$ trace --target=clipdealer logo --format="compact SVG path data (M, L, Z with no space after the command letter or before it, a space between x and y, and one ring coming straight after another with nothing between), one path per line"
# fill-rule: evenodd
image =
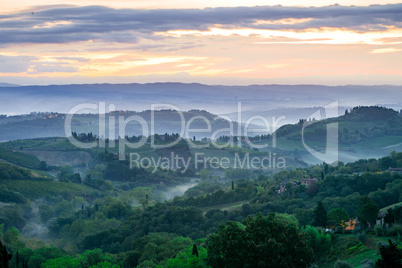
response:
M187 170L193 164L195 169L202 168L246 168L250 169L259 168L282 169L286 167L285 158L270 152L260 157L251 157L249 153L245 154L234 153L233 158L223 157L209 157L196 154L193 158L176 155L170 157L159 157L153 158L142 156L137 152L129 154L125 153L128 147L135 151L148 143L153 150L173 147L184 138L191 148L206 148L212 146L218 149L229 147L236 147L241 148L245 146L257 150L269 147L268 142L256 144L249 140L250 133L254 134L259 133L264 134L271 133L272 149L277 146L276 130L285 116L271 117L271 124L265 117L258 115L250 117L243 124L241 101L237 106L237 119L236 123L229 116L222 116L211 119L201 115L194 116L186 121L184 114L178 107L170 104L152 104L150 111L150 120L148 121L136 114L129 116L121 115L117 116L116 107L113 103L106 108L106 102L97 103L83 103L75 106L67 113L65 121L65 135L72 144L79 148L85 149L98 147L103 148L118 148L118 160L125 160L129 156L130 166L162 168L175 169L183 168ZM302 122L301 141L307 152L321 161L336 165L338 160L338 123L328 123L326 127L326 141L325 150L318 150L311 147L307 144L305 139L307 127L316 121L338 116L338 101L325 105L323 113L319 109ZM155 115L156 111L164 111L161 109L168 109L177 113L180 119L180 132L177 139L167 143L159 144L155 141L156 131L155 122L157 121ZM92 111L99 116L99 134L97 140L89 142L81 142L72 135L73 116L84 111ZM126 130L129 123L136 123L141 130L141 137L135 142L127 141ZM204 144L196 143L191 138L194 133L205 133L208 142ZM213 121L225 119L229 127L213 131ZM196 120L205 122L205 128L191 128ZM216 142L221 135L228 135L229 139L224 142ZM251 128L255 121L263 122L263 127Z

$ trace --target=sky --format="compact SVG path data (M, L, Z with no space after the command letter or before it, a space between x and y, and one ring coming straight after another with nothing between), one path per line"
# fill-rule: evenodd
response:
M34 84L109 83L188 82L198 82L208 84L241 85L254 84L308 84L341 85L350 84L373 85L383 84L402 85L402 2L389 0L384 1L362 0L341 1L305 0L280 0L266 1L254 0L176 1L168 0L136 1L83 1L73 0L58 2L51 0L38 0L33 7L31 1L17 0L3 2L0 14L0 83L10 83L23 85Z

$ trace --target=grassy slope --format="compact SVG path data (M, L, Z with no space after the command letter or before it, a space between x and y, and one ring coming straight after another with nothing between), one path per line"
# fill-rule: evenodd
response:
M67 183L52 181L41 181L19 180L0 180L0 185L6 185L8 189L19 192L26 197L35 199L40 198L46 195L60 195L64 193L70 193L76 195L89 194L96 191L89 187L83 185L71 183Z
M338 260L345 260L354 267L360 267L361 261L366 259L370 259L376 261L380 256L377 246L378 242L383 242L387 244L389 237L382 237L368 236L367 240L364 244L357 239L356 235L349 234L351 235L336 235L334 239L332 244L333 248L331 253L326 256L321 258L318 262L319 268L330 268L334 267L334 263ZM395 240L392 237L391 240Z
M39 168L40 162L40 161L37 157L19 152L14 152L5 148L0 148L0 159L1 159L13 164L27 168L35 169Z
M326 123L338 123L340 139L339 148L339 157L341 161L349 162L364 158L376 158L388 155L393 150L400 150L402 147L402 136L398 132L402 127L402 119L396 115L396 112L376 107L378 108L362 108L355 113L339 117L316 122L309 126L305 130L305 140L306 144L316 150L320 151L325 149ZM300 156L305 161L311 163L315 163L316 159L311 159L311 155L306 153L305 149L301 141L301 123L294 125L287 125L283 126L277 130L277 149L283 150L289 154L293 153L298 147ZM354 136L356 130L362 135L367 137L362 143L357 140L350 140L344 141L341 137L345 131Z
M382 208L380 211L385 212L389 209L391 208L394 209L392 208L402 206L402 202L398 202L400 203L396 203L392 205Z
M237 201L239 202L235 202L229 203L216 205L212 206L204 207L200 207L200 208L203 212L207 212L208 210L215 209L219 209L223 211L225 210L229 211L240 210L242 205L248 203L248 201Z

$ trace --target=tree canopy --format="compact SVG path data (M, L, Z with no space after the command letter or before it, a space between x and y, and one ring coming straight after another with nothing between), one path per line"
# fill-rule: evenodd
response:
M241 223L230 221L220 225L218 229L207 241L208 256L207 263L213 267L298 267L308 267L313 255L313 251L308 244L305 234L299 230L297 226L292 222L286 221L285 218L279 218L272 214L266 217L259 213L254 217L249 216Z

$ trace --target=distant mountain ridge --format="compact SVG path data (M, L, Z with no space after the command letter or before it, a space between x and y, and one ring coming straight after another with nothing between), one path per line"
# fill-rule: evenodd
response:
M174 105L183 110L197 109L210 111L215 114L227 114L236 112L240 101L243 111L254 110L265 111L271 109L303 107L322 107L334 101L339 101L339 106L373 105L379 103L388 103L402 106L402 86L389 86L385 85L373 86L360 86L356 85L340 86L298 85L261 85L239 86L206 85L195 83L159 83L139 84L133 83L131 84L89 84L34 86L0 87L0 114L25 114L34 111L66 112L76 105L82 103L96 103L103 102L115 104L118 110L142 111L150 109L150 104L161 103Z
M21 85L6 83L0 83L0 87L20 87Z

